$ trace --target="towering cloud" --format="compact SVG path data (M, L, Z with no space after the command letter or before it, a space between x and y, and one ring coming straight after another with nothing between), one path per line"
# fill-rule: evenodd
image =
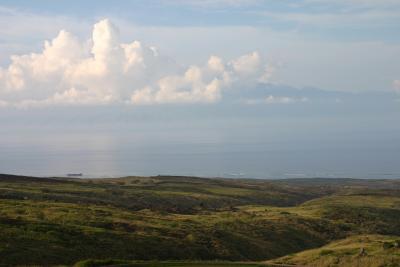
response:
M233 86L266 81L270 74L270 69L263 61L258 53L254 52L226 62L217 56L211 56L205 64L182 67L173 60L160 54L155 47L148 47L137 41L128 44L120 43L118 30L106 19L94 24L91 40L82 42L73 35L63 30L51 41L46 41L41 52L11 57L11 64L6 68L0 68L0 106L26 106L64 104L108 104L112 103L131 104L186 103L204 103L217 102L222 98L224 90Z

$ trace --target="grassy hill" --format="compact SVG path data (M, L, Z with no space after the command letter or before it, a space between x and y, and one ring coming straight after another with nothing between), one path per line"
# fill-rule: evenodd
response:
M123 267L233 267L262 267L275 266L264 263L240 262L234 262L212 261L160 261L134 261L112 260L85 260L75 264L74 267L100 267L104 266Z
M16 265L48 265L71 264L88 259L114 259L130 261L147 260L168 261L173 260L208 261L212 260L235 261L264 261L309 249L321 247L335 240L361 234L400 235L400 183L396 180L355 180L351 179L261 180L207 179L203 178L162 176L152 177L127 177L115 179L87 179L41 178L0 175L0 264L5 266Z
M336 241L317 249L312 249L270 261L270 263L317 267L326 267L330 266L351 267L360 266L379 267L384 266L391 267L400 266L400 237L396 236L368 235L357 235L342 240Z

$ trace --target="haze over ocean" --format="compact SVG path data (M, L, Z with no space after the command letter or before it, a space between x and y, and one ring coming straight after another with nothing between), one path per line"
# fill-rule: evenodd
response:
M400 155L396 105L376 112L370 109L348 112L343 104L342 111L336 112L326 105L322 113L311 115L313 108L310 103L302 103L289 107L260 107L236 105L221 107L206 105L194 108L186 106L177 107L169 106L158 107L155 113L153 107L135 108L129 107L110 110L106 108L66 108L50 109L6 111L1 114L2 126L0 133L0 168L3 173L38 175L63 175L81 172L88 176L152 175L164 174L208 176L270 178L301 177L317 177L397 178L400 173L398 161ZM379 119L383 112L385 119Z

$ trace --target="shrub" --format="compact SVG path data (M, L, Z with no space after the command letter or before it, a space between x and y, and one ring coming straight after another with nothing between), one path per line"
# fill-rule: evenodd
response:
M81 261L75 264L74 267L97 267L113 265L128 263L129 263L129 261L117 260L110 259L102 260L97 260L89 259L87 260Z
M395 245L391 242L384 242L383 245L383 249L389 249L393 247Z
M330 250L321 250L319 254L320 256L329 255L334 253L334 251Z

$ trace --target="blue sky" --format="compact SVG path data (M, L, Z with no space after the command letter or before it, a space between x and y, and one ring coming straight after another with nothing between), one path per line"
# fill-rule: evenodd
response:
M88 20L105 16L122 18L137 25L148 26L174 26L178 27L197 26L248 26L273 28L279 31L297 31L310 34L316 37L344 40L399 41L398 28L400 5L398 1L392 0L373 1L369 0L334 0L330 1L322 0L294 0L290 1L264 0L223 0L205 1L191 0L125 1L121 2L99 1L63 1L39 0L37 1L1 1L2 7L7 7L29 13L45 16L62 16L73 17Z

